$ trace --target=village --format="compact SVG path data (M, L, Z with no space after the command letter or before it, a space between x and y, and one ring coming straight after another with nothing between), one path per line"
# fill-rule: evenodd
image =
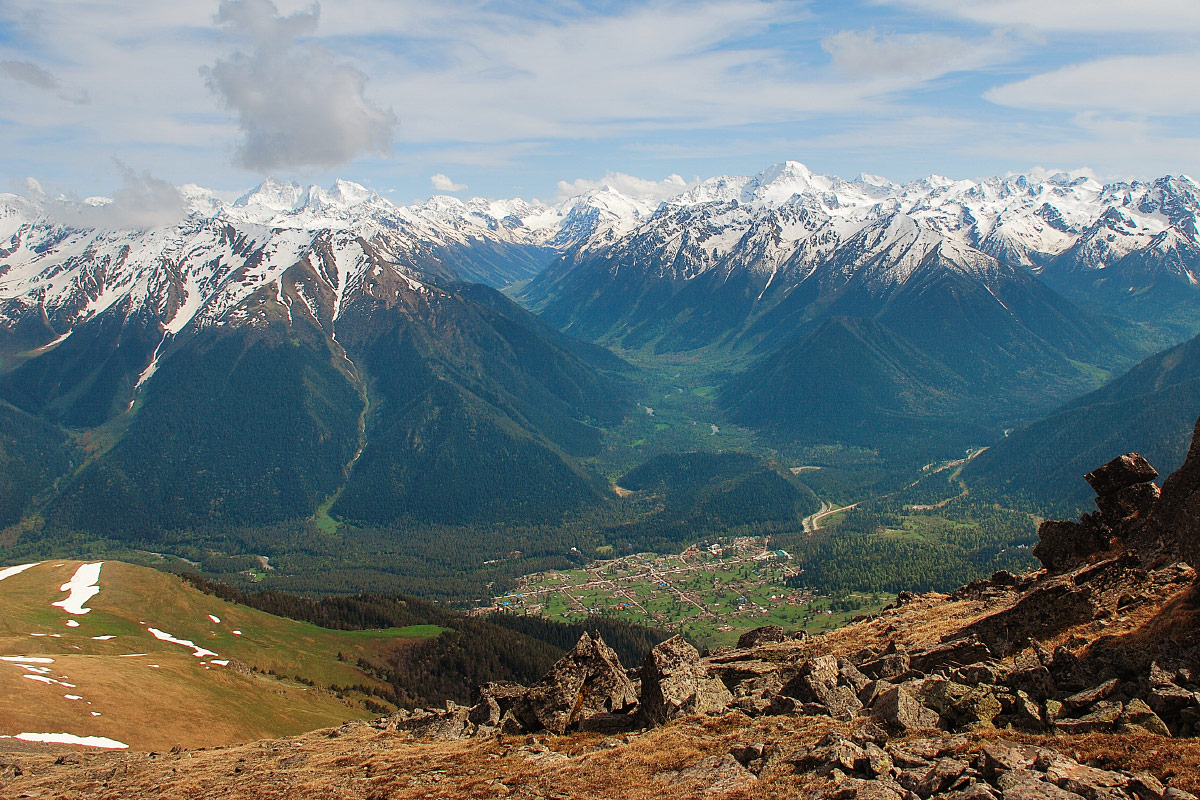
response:
M492 599L491 610L543 616L555 620L577 622L591 615L605 615L684 634L696 643L711 647L733 643L743 631L765 625L779 625L788 630L804 630L814 633L843 625L852 616L882 607L890 598L879 595L855 595L834 599L818 595L806 589L788 587L785 581L801 572L787 551L770 548L767 538L743 537L727 541L699 543L678 554L641 553L595 562L584 569L543 571L522 577L513 591Z

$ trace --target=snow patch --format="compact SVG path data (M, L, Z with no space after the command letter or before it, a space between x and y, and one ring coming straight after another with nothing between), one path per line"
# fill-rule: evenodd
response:
M31 563L0 569L0 580L3 580L7 578L20 573L37 565L42 562Z
M40 657L18 656L0 656L0 661L19 663L40 664L48 664L55 663L54 658Z
M66 694L62 697L69 700L81 700L82 696L70 694Z
M220 624L221 621L219 617L209 614L208 617L214 624Z
M66 733L38 733L24 732L13 736L0 736L0 738L9 738L23 741L62 744L68 744L105 749L128 749L129 745L109 738L96 736L82 736Z
M106 641L111 639L116 638L115 635L104 635L100 636L90 637L94 640L99 641Z
M69 596L63 600L53 602L52 606L60 607L68 613L78 615L89 613L91 609L82 606L98 593L101 589L97 585L101 568L103 562L88 564L83 564L75 572L71 580L61 586L59 591L70 592Z
M80 626L80 623L74 620L67 620L65 624L67 627L76 628Z
M228 666L231 660L225 659L213 659L208 663L215 665L224 666Z
M21 677L49 685L56 684L68 688L77 688L76 685L62 681L46 677L47 676L32 674L26 674Z
M217 653L206 649L189 640L180 639L175 637L170 634L153 627L149 627L148 630L156 639L176 644L193 649L195 657L202 658L208 656L217 656Z

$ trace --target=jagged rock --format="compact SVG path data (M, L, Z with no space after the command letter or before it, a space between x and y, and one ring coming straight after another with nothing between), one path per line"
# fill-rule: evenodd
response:
M854 690L856 694L864 688L871 680L860 671L850 661L843 659L838 659L838 683L849 686Z
M897 777L897 782L905 788L923 798L964 787L966 782L963 778L969 766L968 762L952 758L940 758L926 770L904 770Z
M472 723L479 725L498 726L503 714L520 703L528 692L527 688L519 684L508 682L489 682L479 687L479 701L470 709L469 718Z
M1080 800L1082 796L1072 792L1064 790L1053 784L1043 780L1039 776L1024 780L1011 782L1009 786L1003 788L1003 800Z
M1141 772L1132 776L1129 781L1128 788L1138 800L1162 800L1166 789L1161 782L1148 772Z
M1087 766L1061 755L1056 755L1050 758L1046 770L1046 779L1062 789L1096 800L1106 797L1121 797L1112 790L1121 789L1128 785L1129 779L1122 774Z
M737 685L737 691L732 705L750 716L788 714L796 708L795 698L786 697L782 693L786 681L783 672L778 670Z
M924 683L918 696L923 705L935 711L954 729L981 724L990 725L1004 708L990 687L982 686L973 687L945 679L928 679Z
M1127 487L1108 495L1098 496L1095 501L1106 523L1111 526L1126 523L1137 518L1145 517L1150 513L1162 493L1155 483L1142 483Z
M957 682L967 684L981 684L996 685L1005 671L1001 664L989 661L972 664L958 668L951 672L950 677Z
M454 741L470 737L474 729L469 720L470 709L448 701L445 710L423 710L414 712L406 719L398 720L397 728L411 731L418 738L440 741Z
M1055 730L1064 733L1086 733L1112 730L1122 715L1124 710L1123 704L1116 701L1101 701L1093 706L1089 713L1079 718L1059 718L1054 721Z
M846 720L852 719L863 707L852 687L839 683L840 676L838 660L832 656L826 655L811 659L803 665L798 676L786 684L783 690L783 695L795 698L804 703L820 705L831 717Z
M1084 476L1098 496L1110 495L1122 489L1138 484L1153 481L1158 475L1157 470L1142 456L1134 451L1114 459Z
M0 778L14 778L22 776L24 774L22 766L19 761L0 754Z
M1042 751L1038 748L1018 745L1005 741L999 741L985 746L981 753L981 765L985 775L993 779L1002 773L1030 769L1037 762Z
M637 703L636 692L617 656L598 635L594 638L585 632L574 648L554 665L549 673L531 687L519 707L518 715L529 729L542 728L561 735L585 718L598 714L625 713Z
M1070 713L1092 705L1111 696L1119 685L1119 680L1112 679L1099 685L1089 688L1061 700L1065 709Z
M750 649L766 644L784 642L787 637L783 628L776 625L758 627L744 633L739 637L736 647L740 649Z
M1163 794L1163 800L1197 800L1196 796L1190 793L1176 787L1167 787Z
M886 679L893 678L908 672L912 666L908 652L897 652L884 655L878 658L859 664L860 671L870 677L877 679Z
M1163 720L1154 712L1146 702L1139 698L1134 698L1125 704L1124 713L1118 721L1118 725L1134 728L1139 728L1148 732L1164 736L1171 736L1170 730Z
M845 778L838 781L831 787L815 795L822 800L904 800L905 792L903 788L889 781L873 780L866 780L854 778Z
M973 634L941 644L928 650L910 655L910 668L925 673L931 673L939 669L958 667L990 659L995 656L990 647L978 636Z
M710 675L707 668L701 661L698 651L679 635L656 645L648 655L642 669L641 712L651 723L660 724L682 715L719 713L725 711L733 701L733 696L720 680Z
M1038 542L1033 551L1034 555L1050 573L1055 574L1068 571L1085 563L1094 555L1110 549L1112 534L1109 528L1089 518L1086 522L1046 520L1038 528Z
M915 695L904 686L892 686L880 694L872 709L872 716L892 730L902 732L924 729L936 728L939 720L938 714L922 705Z
M722 756L712 756L704 759L691 766L680 771L669 784L673 786L695 782L705 786L704 795L721 794L739 789L746 789L757 784L757 778L731 755L727 753Z

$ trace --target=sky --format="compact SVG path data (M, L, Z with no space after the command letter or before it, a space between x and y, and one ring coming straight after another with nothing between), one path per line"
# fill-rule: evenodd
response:
M238 193L269 177L328 185L337 177L363 183L397 202L415 202L437 193L551 200L606 182L649 196L669 194L698 177L756 172L783 159L801 160L813 170L853 178L863 171L903 182L933 173L968 179L1041 169L1088 169L1102 179L1153 178L1167 173L1200 176L1200 4L1194 0L562 0L70 0L0 0L0 190L78 198L190 183Z

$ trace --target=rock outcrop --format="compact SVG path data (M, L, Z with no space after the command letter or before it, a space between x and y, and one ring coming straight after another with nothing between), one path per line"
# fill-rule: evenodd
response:
M646 720L654 724L660 724L684 715L721 713L728 709L733 697L725 685L718 679L710 674L696 649L679 635L661 643L652 649L641 669L641 710Z

